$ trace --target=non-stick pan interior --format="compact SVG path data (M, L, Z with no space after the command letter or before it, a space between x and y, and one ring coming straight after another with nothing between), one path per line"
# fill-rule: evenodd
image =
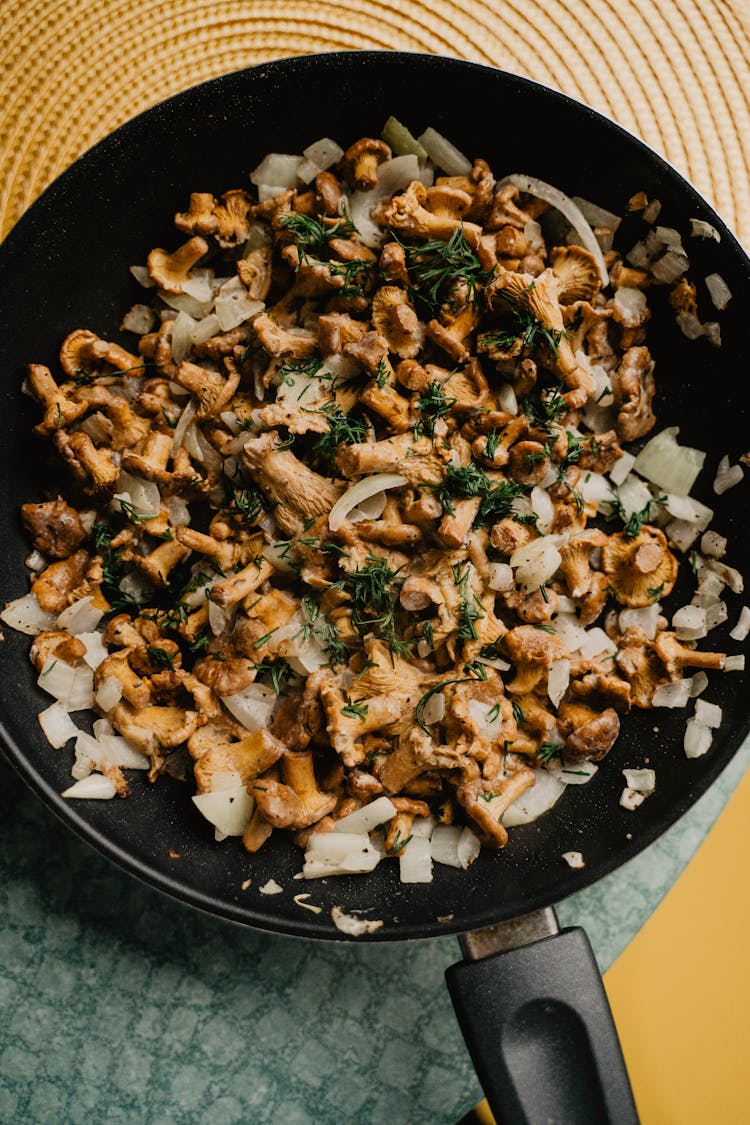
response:
M648 343L657 359L658 423L680 425L680 440L710 453L694 495L718 509L713 526L730 539L728 561L742 570L750 552L744 485L717 500L710 487L720 454L736 460L748 445L748 260L730 234L690 186L652 152L594 112L542 87L488 68L432 56L365 52L290 59L227 76L184 93L135 119L93 149L47 191L0 249L0 389L3 421L0 592L7 600L26 591L23 561L29 550L16 513L20 502L37 498L50 479L44 453L30 433L38 411L19 391L25 362L54 364L60 341L75 326L130 343L117 329L123 314L143 294L127 270L154 246L179 244L171 216L186 206L190 191L220 192L247 184L247 174L267 151L296 152L325 134L345 145L366 134L377 134L392 112L418 133L431 123L469 155L484 155L497 175L525 171L622 214L628 198L641 189L662 201L661 223L679 229L690 252L694 280L719 271L734 294L726 313L712 315L721 322L722 348L685 340L675 326L663 292L655 295ZM373 939L396 939L475 928L556 901L626 861L672 823L714 779L743 739L749 720L745 674L714 675L705 696L724 708L724 724L706 757L689 762L681 749L686 713L662 709L628 715L619 741L592 783L572 788L548 816L512 832L503 852L484 853L467 872L436 865L433 884L401 886L396 863L382 864L372 875L303 883L292 878L301 869L301 853L277 833L259 855L250 857L235 840L215 846L210 828L190 803L188 787L167 778L152 786L137 775L130 800L64 803L57 794L69 783L70 750L50 750L35 718L50 700L37 689L27 657L28 639L7 630L1 656L0 701L10 757L43 798L78 832L130 871L183 900L236 921L282 932L319 937L341 937L329 918L333 904L385 922ZM657 790L634 814L619 807L623 768L647 764L656 770ZM711 648L740 651L727 636L742 600L730 595L729 623L710 635ZM704 218L718 226L723 241L689 239L689 218ZM560 856L569 849L583 852L586 868L572 872ZM317 917L292 902L303 891L325 910ZM692 596L688 574L673 599L674 609ZM623 228L623 248L641 235L632 220ZM265 897L258 890L273 877L285 891ZM701 282L702 318L713 319Z

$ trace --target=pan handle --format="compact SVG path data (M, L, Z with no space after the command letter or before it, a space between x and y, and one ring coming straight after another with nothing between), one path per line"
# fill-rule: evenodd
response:
M446 979L456 1013L479 1078L498 1125L638 1125L638 1117L615 1025L590 943L584 931L576 926L507 951L456 964L446 970Z

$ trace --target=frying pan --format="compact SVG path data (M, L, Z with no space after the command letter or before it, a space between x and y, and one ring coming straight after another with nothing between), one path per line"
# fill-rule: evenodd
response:
M676 328L663 292L654 291L649 343L657 361L659 425L679 424L681 442L709 451L708 463L693 494L718 508L713 526L730 540L729 562L741 569L750 552L742 486L716 502L709 486L720 454L736 460L748 444L746 373L750 366L745 310L750 294L750 262L730 232L690 185L654 152L597 113L551 90L512 75L456 60L405 53L345 52L282 60L226 76L187 91L133 119L86 154L37 201L0 248L0 392L2 396L0 589L7 600L27 591L23 562L28 550L16 511L55 479L31 433L38 411L18 390L26 362L54 364L59 342L75 326L115 339L123 312L142 295L127 270L155 245L177 245L171 218L193 191L219 192L247 183L246 175L267 151L297 152L323 134L345 143L378 131L391 112L419 131L431 124L471 155L484 155L497 175L524 171L622 214L627 199L639 189L662 200L661 222L681 231L690 250L692 278L720 271L734 297L720 316L723 346L687 341ZM50 701L37 689L27 660L28 638L8 631L1 655L2 734L10 759L41 798L76 832L133 874L178 899L237 923L307 938L347 940L330 922L334 904L384 924L360 940L392 941L459 933L467 960L447 971L451 993L479 1074L495 1113L503 1122L631 1123L638 1120L614 1029L590 948L581 930L558 931L552 904L607 874L653 841L693 804L728 763L750 726L746 675L714 675L706 697L723 707L724 721L707 756L688 762L682 748L685 713L664 710L629 714L620 739L592 783L572 788L547 816L512 831L505 850L483 853L466 872L438 866L431 885L400 885L395 864L382 864L368 877L338 877L306 886L324 911L316 917L293 904L300 853L277 833L252 862L254 883L274 878L286 892L255 904L241 896L248 858L233 841L217 847L180 783L166 777L153 786L137 776L127 802L63 802L58 793L69 784L70 753L49 751L35 717ZM657 790L634 814L619 807L623 766L656 768ZM712 649L738 651L727 635L740 607L730 594L730 621L710 635ZM721 233L721 241L688 239L690 217L707 220ZM586 867L572 872L560 858L569 849L583 852ZM672 599L675 607L690 598L689 575ZM715 317L702 290L702 318Z

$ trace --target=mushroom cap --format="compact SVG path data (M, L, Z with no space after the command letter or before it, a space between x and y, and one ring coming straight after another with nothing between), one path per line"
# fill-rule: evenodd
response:
M195 264L209 252L209 245L201 236L194 236L175 251L170 253L161 248L155 248L148 254L147 265L149 276L159 288L170 294L178 294L182 292L182 285L189 277L190 271Z
M65 337L60 347L59 358L60 364L66 376L71 379L83 373L90 373L97 365L92 363L88 348L99 339L94 333L84 329L76 329Z
M457 218L463 217L472 206L472 196L466 191L451 185L441 183L427 189L425 197L425 207L436 214L447 215Z
M354 187L361 191L368 191L373 189L377 182L377 166L387 160L391 159L391 149L384 141L369 137L365 137L358 140L347 149L342 162L348 179Z
M371 317L375 330L387 341L389 350L402 358L414 358L420 351L424 344L425 330L407 296L403 289L393 285L386 285L379 288L373 297Z
M601 280L597 263L592 254L580 246L555 246L550 252L550 263L554 274L558 281L560 304L567 305L579 300L591 301L600 290Z
M216 198L210 193L191 193L188 211L183 213L176 213L174 219L175 225L181 232L202 236L214 234L217 228L217 220L214 213L218 204Z
M645 607L662 597L667 597L671 592L677 576L678 564L668 547L666 538L661 530L645 525L636 537L628 537L623 531L609 536L602 548L602 569L606 574L620 604L630 607Z

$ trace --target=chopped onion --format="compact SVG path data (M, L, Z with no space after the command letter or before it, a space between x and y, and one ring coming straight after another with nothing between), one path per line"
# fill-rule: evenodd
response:
M705 672L701 670L696 673L691 677L688 678L688 689L690 698L696 698L705 690L709 682L708 677Z
M658 603L654 603L646 607L641 607L621 610L618 616L619 629L623 632L631 627L636 627L642 631L648 640L653 640L656 635L660 607Z
M678 427L668 427L650 439L637 456L634 468L640 475L669 492L682 496L688 495L705 460L705 453L689 447L679 445L676 440L679 431Z
M155 313L149 306L142 304L134 304L126 314L120 326L122 330L131 332L137 335L144 335L152 331L157 321Z
M578 208L588 224L593 228L598 227L608 227L612 232L616 232L621 222L621 218L615 214L590 201L577 196L570 197L574 205Z
M514 550L510 558L510 564L515 570L516 582L522 590L529 592L537 589L546 583L557 571L562 560L554 541L555 537L542 537Z
M671 284L679 279L687 270L689 266L689 260L683 249L671 247L651 266L651 274L654 279L665 284Z
M559 613L551 620L551 626L571 653L578 651L587 638L587 631L581 626L575 614Z
M531 822L551 809L566 789L565 785L553 777L551 773L544 769L537 769L535 773L535 785L520 795L506 810L501 818L502 824L507 828Z
M252 683L240 692L230 695L221 697L224 704L230 712L248 731L253 732L267 727L278 698L273 689L258 683Z
M661 202L657 199L652 199L643 210L643 219L648 223L653 223L661 212Z
M742 482L744 475L741 465L738 464L731 467L728 456L724 456L720 461L714 482L713 487L715 493L720 495Z
M47 739L52 747L58 749L64 746L66 742L75 737L79 734L79 730L72 721L68 712L60 702L57 701L38 714L38 720Z
M218 316L214 313L210 313L196 322L191 334L191 343L195 345L203 343L220 332L220 324Z
M250 181L257 186L266 186L270 185L280 190L296 187L298 180L298 170L302 160L301 156L287 154L269 153L250 174Z
M382 515L387 503L387 494L383 491L377 493L365 500L363 500L354 508L350 512L348 517L350 521L356 523L365 520L376 520Z
M198 322L185 311L179 311L175 320L171 340L171 349L173 361L178 364L185 360L190 350L193 340L193 332Z
M611 486L603 475L592 472L586 472L583 479L578 486L578 490L585 504L594 507L598 510L605 504L611 501Z
M634 513L639 512L651 504L653 497L647 485L632 473L617 489L617 495L621 505L623 518L627 521Z
M707 556L718 559L722 558L726 552L728 540L713 530L710 530L705 532L701 539L701 552Z
M381 133L381 137L396 155L403 155L414 154L420 162L426 162L428 154L424 148L400 121L391 115L387 120Z
M124 500L126 505L131 505L135 510L135 517L154 516L159 514L161 506L161 497L158 487L155 483L130 474L122 470L117 482L117 491L113 497L114 501ZM122 505L118 505L124 514L128 514Z
M352 833L364 835L372 831L397 815L397 809L388 797L383 796L378 798L369 804L336 821L333 828L334 833Z
M140 285L145 288L151 288L155 287L155 282L151 279L147 266L133 265L129 267L131 274Z
M718 322L706 322L703 326L703 331L704 335L712 346L718 348L722 347L721 333L721 329Z
M697 538L700 532L698 527L694 523L683 520L672 520L666 526L664 530L670 543L683 553L688 551Z
M692 718L687 721L683 744L686 756L691 759L703 756L710 748L713 737L711 729L696 719Z
M585 659L589 660L602 654L612 655L617 652L617 647L603 630L598 627L586 630L585 638L579 646L580 655Z
M116 794L115 784L108 778L100 774L92 773L62 792L61 796L65 798L96 799L112 799Z
M408 479L402 475L390 473L378 473L363 478L350 487L336 502L330 512L328 522L330 530L335 531L339 530L346 520L351 510L372 496L392 488L400 487L408 483Z
M374 869L381 857L380 852L374 847L366 834L332 833L314 833L310 836L302 873L305 878L315 878L351 874L366 873Z
M701 238L711 238L719 242L721 241L721 236L714 226L704 220L696 219L690 219L691 229L691 236Z
M123 686L121 682L117 677L111 675L104 678L101 683L95 695L95 700L97 707L106 712L110 711L119 702L122 697Z
M598 771L598 766L593 762L587 760L582 762L571 762L557 758L552 758L546 768L555 778L566 786L586 784L591 780Z
M645 768L643 769L623 769L622 772L629 788L645 795L649 795L655 790L656 780L655 770Z
M565 658L561 658L552 662L550 666L548 677L548 695L554 707L558 707L564 695L568 688L570 679L570 661Z
M61 702L67 711L84 710L93 705L93 672L86 666L73 667L62 660L52 656L47 658L37 680L38 686Z
M704 335L704 326L696 314L691 312L679 312L676 316L676 322L682 333L685 337L691 340L695 340Z
M288 541L278 541L266 545L261 552L264 558L277 569L291 575L297 575L298 571L295 565L299 559Z
M671 494L665 494L664 505L668 512L679 520L693 524L699 533L707 527L714 515L713 509L690 497Z
M198 299L188 293L170 294L160 290L159 294L162 299L169 307L177 312L183 312L198 320L210 313L213 302L213 293L203 299ZM174 312L171 317L165 316L165 309L161 314L164 319L176 319Z
M86 650L83 657L84 661L94 672L106 658L108 655L108 650L104 643L101 632L95 631L91 632L81 633L76 634L77 638L84 644Z
M537 515L537 528L542 535L547 535L551 530L554 523L555 515L554 507L549 493L543 488L537 485L532 489L530 498L533 509Z
M222 331L227 332L239 326L257 314L265 307L264 302L250 297L238 276L231 279L221 287L214 303L215 312Z
M468 176L472 169L472 163L465 155L441 134L429 126L418 139L418 143L422 146L435 165L449 176Z
M517 398L515 391L511 384L507 383L502 383L497 391L496 396L499 409L516 416L519 410Z
M337 929L350 936L358 937L368 933L372 933L381 928L383 924L382 920L371 919L373 920L360 919L346 913L338 906L334 906L331 910L331 917Z
M493 590L500 591L506 591L512 589L514 585L514 580L512 567L506 563L492 562L488 564L488 587Z
M445 697L443 693L439 692L431 696L424 707L422 717L424 724L429 726L441 721L444 717L445 713Z
M707 636L706 612L703 608L690 604L682 607L675 612L672 619L672 626L679 640L696 640Z
M621 794L619 802L620 806L630 811L634 811L643 803L646 795L638 791L625 787Z
M255 805L254 799L247 793L245 787L241 785L234 788L194 795L191 800L204 817L226 837L242 836L252 816Z
M641 290L623 286L616 290L614 298L614 305L620 314L621 320L624 327L636 327L642 323L644 313L647 307L646 296ZM609 405L604 401L602 405Z
M30 592L25 595L8 603L0 615L0 619L11 628L29 635L37 635L43 631L55 629L56 619L55 614L43 611L34 593Z
M722 708L715 704L702 700L697 700L695 707L695 717L696 721L710 728L715 729L719 728L721 724L723 716Z
M729 635L733 640L740 641L744 641L750 632L750 608L743 606L737 623L731 631Z
M419 164L416 156L412 154L407 154L382 163L378 168L377 175L377 186L374 193L366 193L371 195L375 194L377 199L381 199L405 188L419 176Z
M105 612L93 606L93 596L85 596L72 604L59 614L57 618L57 627L66 630L74 636L95 630Z
M432 859L436 862L457 868L466 869L479 854L481 847L478 837L467 827L463 828L452 825L437 825L434 830L430 842Z
M651 703L652 707L683 708L688 705L689 697L689 683L685 678L665 684L659 685L654 692Z
M42 553L35 549L29 553L24 562L26 567L36 573L40 572L46 568L48 561Z
M727 656L725 660L723 671L728 672L741 672L745 670L745 658L744 654Z
M726 621L728 617L728 610L725 602L721 601L717 601L709 604L705 609L707 631L710 631Z
M399 857L400 883L427 883L432 882L432 862L430 840L424 837L412 835Z
M275 879L269 879L263 886L259 888L259 893L267 895L273 895L283 893L283 888Z
M433 815L425 817L416 816L412 822L411 835L430 839L434 831L437 823Z
M209 596L208 603L208 621L211 631L214 636L220 636L224 631L229 629L235 614L236 606L223 607L212 601Z
M732 293L723 277L716 272L705 277L705 282L713 304L719 310L725 310L732 297Z
M188 429L196 414L198 407L197 401L192 397L184 407L175 427L171 454L173 458L182 446Z
M585 864L582 853L578 851L569 851L562 854L562 858L568 865L571 869L581 869L585 867Z
M581 210L572 199L555 187L533 177L523 174L511 174L498 183L499 188L510 182L522 191L545 201L562 213L573 228L580 241L580 245L591 253L597 264L603 286L607 286L609 282L608 274L601 249L592 229Z

